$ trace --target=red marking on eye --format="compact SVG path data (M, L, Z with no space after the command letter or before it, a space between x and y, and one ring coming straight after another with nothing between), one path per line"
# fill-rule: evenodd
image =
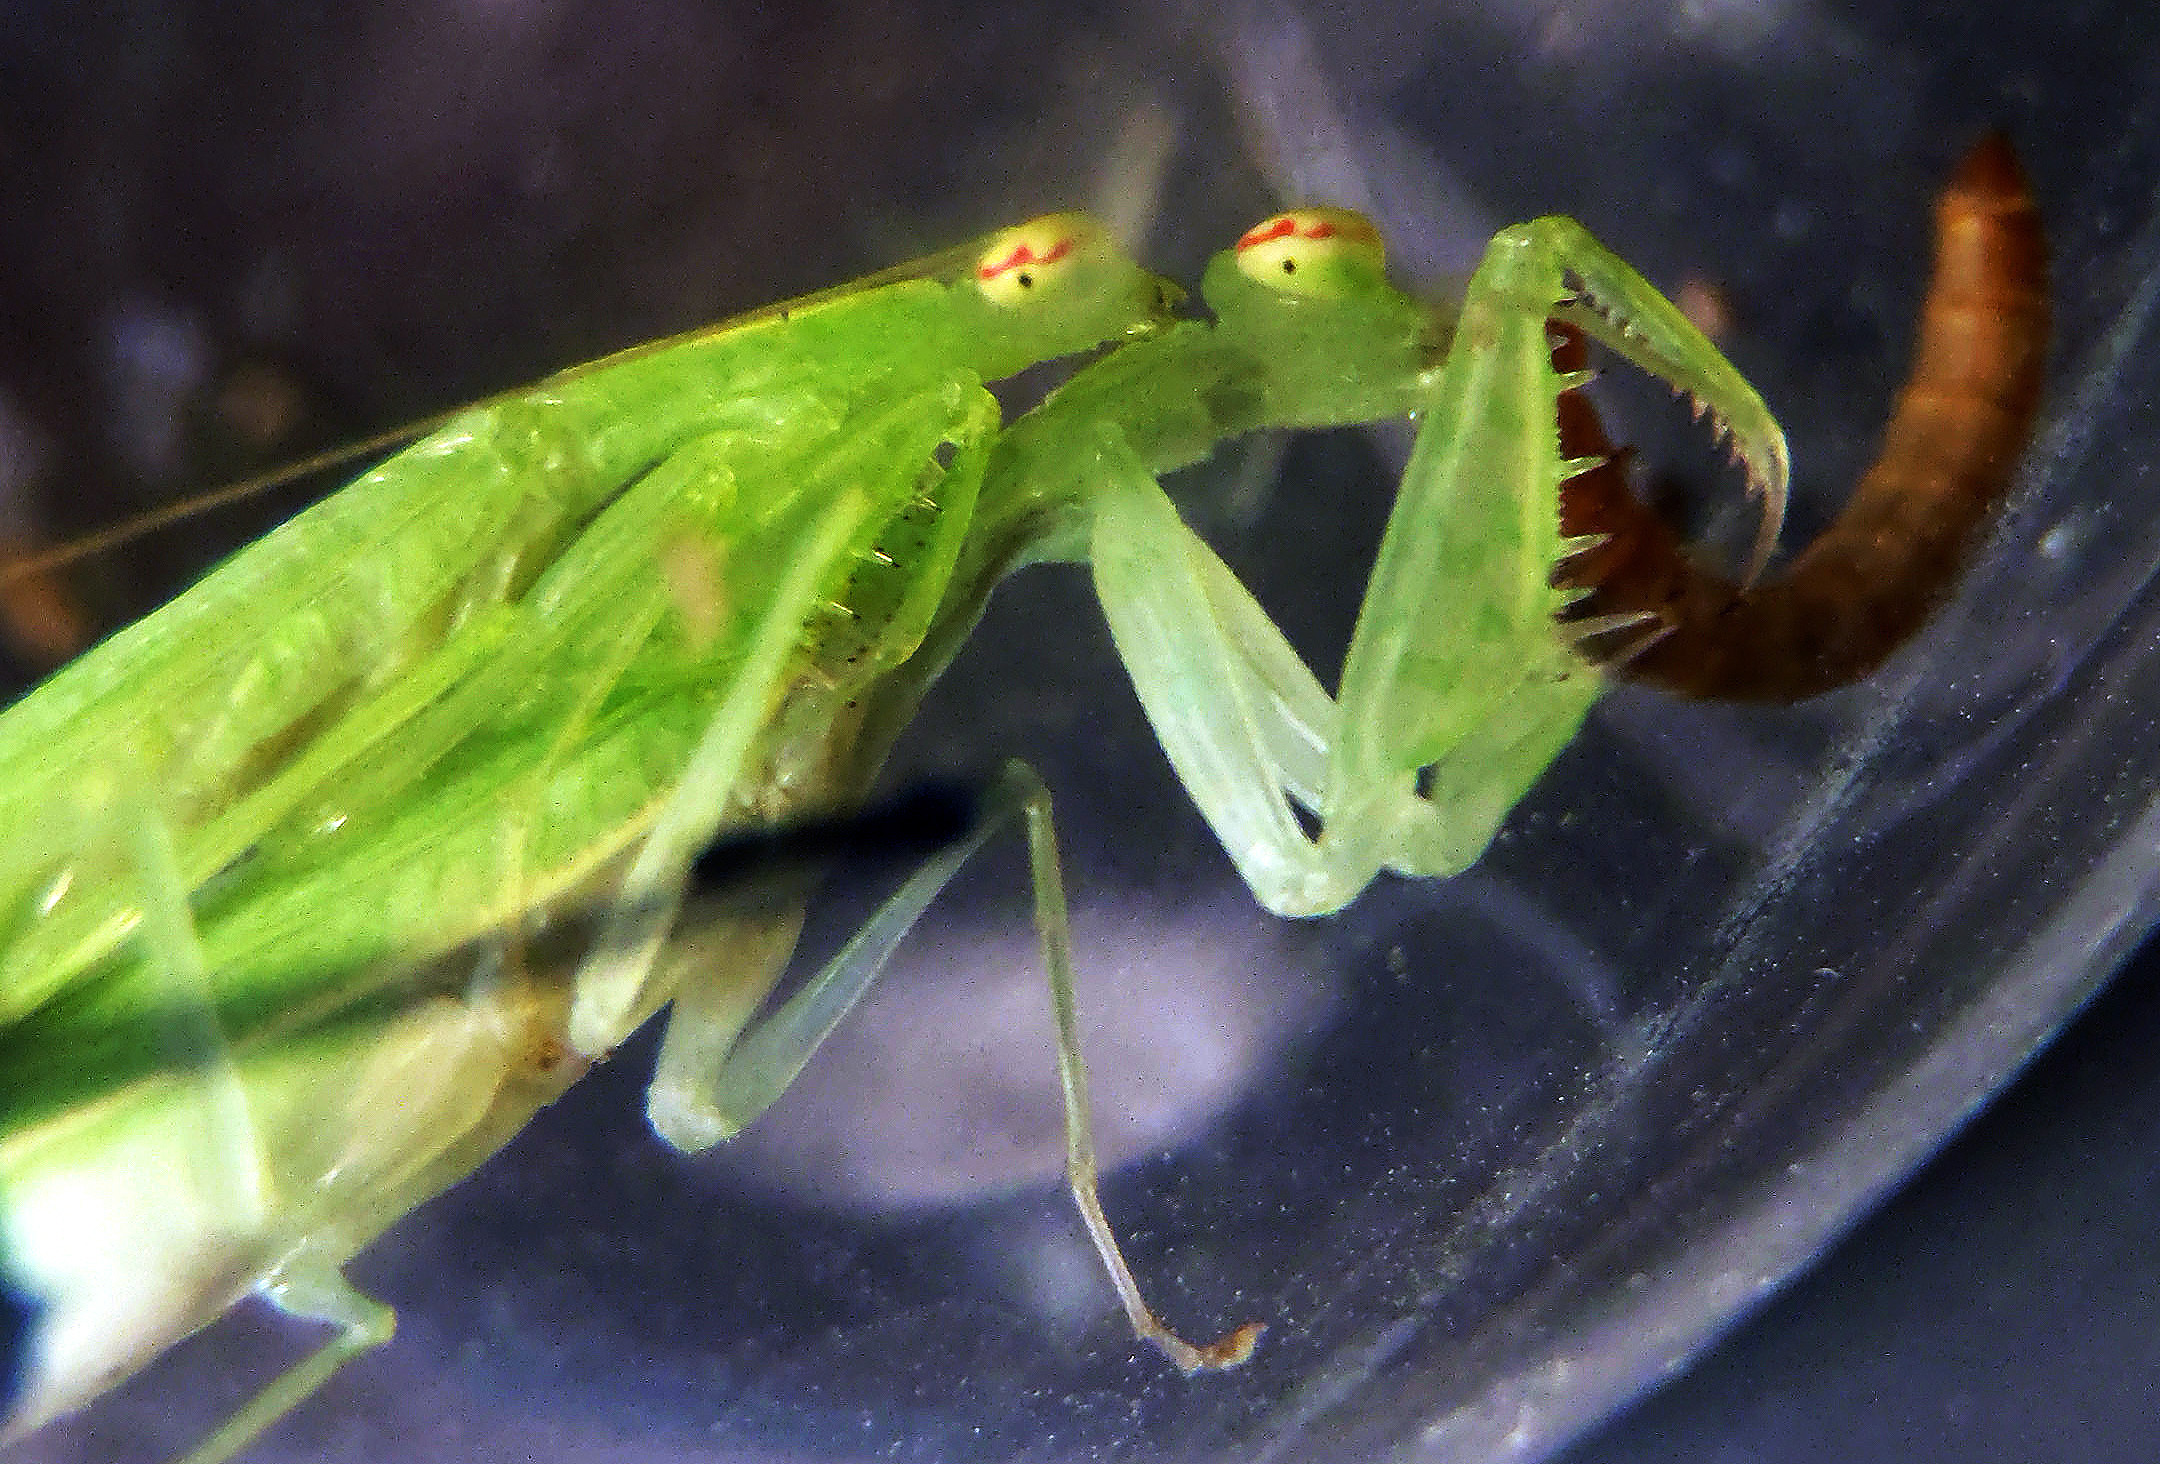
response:
M1037 255L1030 244L1021 241L1004 259L984 263L979 269L979 278L985 282L1029 265L1048 265L1064 258L1072 251L1075 242L1072 235L1062 237L1044 253Z
M1325 240L1339 235L1366 242L1377 241L1377 231L1368 224L1342 223L1326 218L1316 218L1301 226L1296 216L1282 215L1256 226L1240 239L1235 247L1239 252L1286 237L1292 237L1310 240Z

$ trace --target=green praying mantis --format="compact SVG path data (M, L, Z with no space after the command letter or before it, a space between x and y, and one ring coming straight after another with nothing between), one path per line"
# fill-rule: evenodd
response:
M1207 321L1173 315L1179 291L1129 260L1086 218L1056 214L882 275L580 367L472 408L261 540L1 713L0 1272L34 1317L8 1438L81 1406L250 1292L335 1331L187 1457L223 1461L392 1329L391 1313L347 1284L342 1266L395 1219L466 1174L651 1016L669 1010L647 1105L656 1132L685 1152L723 1141L774 1101L962 862L1002 827L1024 830L1057 1037L1072 1192L1134 1328L1187 1372L1241 1363L1261 1328L1191 1345L1148 1309L1098 1202L1066 910L1046 789L1025 765L1007 765L973 825L923 862L828 965L774 1003L803 916L799 898L720 914L683 905L685 869L717 835L845 811L866 796L889 749L1006 574L1035 561L1085 562L1134 687L1178 775L1263 906L1290 917L1336 911L1383 872L1438 877L1466 868L1581 722L1603 679L1579 646L1655 625L1641 605L1557 623L1583 596L1554 573L1599 540L1562 530L1563 486L1605 459L1562 450L1555 404L1584 375L1555 368L1549 321L1564 322L1695 399L1727 433L1774 530L1788 478L1784 437L1757 394L1676 308L1572 221L1547 217L1494 238L1452 323L1388 285L1379 235L1357 214L1315 207L1267 219L1206 269ZM1409 417L1420 426L1335 693L1330 696L1227 567L1183 522L1157 481L1242 432ZM1037 408L1007 424L987 383L1101 348Z

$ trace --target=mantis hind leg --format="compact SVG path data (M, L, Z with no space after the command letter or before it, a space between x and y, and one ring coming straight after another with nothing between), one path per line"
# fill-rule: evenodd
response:
M714 981L686 979L670 1021L649 1099L655 1128L671 1140L696 1148L733 1135L776 1100L885 967L900 942L965 861L1001 831L1018 821L1027 837L1035 899L1035 917L1051 998L1066 1124L1068 1185L1133 1329L1186 1372L1234 1366L1248 1359L1262 1328L1251 1323L1204 1347L1188 1343L1158 1320L1141 1295L1101 1206L1084 1060L1079 1042L1069 921L1047 790L1032 769L1017 761L1008 763L967 815L951 822L950 833L827 964L775 1010L746 1029L739 999L719 991L709 999L695 993ZM752 924L771 935L759 958L784 960L797 918L790 911ZM744 983L733 975L720 985L739 991Z
M355 1291L336 1269L278 1278L260 1288L258 1294L295 1319L325 1322L339 1329L334 1337L272 1381L209 1437L175 1464L225 1464L272 1425L311 1396L346 1362L391 1340L394 1330L393 1309Z
M1047 789L1030 767L1016 761L1008 765L1002 785L1025 821L1035 899L1035 917L1049 982L1066 1119L1068 1185L1135 1333L1153 1344L1185 1373L1238 1366L1249 1358L1265 1327L1249 1321L1214 1342L1196 1348L1165 1327L1146 1305L1101 1207L1084 1060L1079 1042L1068 914Z
M238 1236L264 1233L279 1201L249 1104L248 1089L217 1020L209 978L170 828L153 810L137 805L106 810L134 868L142 901L141 942L164 987L169 1061L174 1071L193 1074L194 1137L180 1145L200 1169L187 1188L229 1207L225 1221ZM223 1464L321 1387L346 1361L389 1340L395 1328L392 1309L354 1291L335 1266L302 1260L256 1284L256 1294L296 1319L326 1322L337 1328L336 1336L273 1380L179 1463Z
M176 1071L194 1074L195 1141L186 1146L205 1169L195 1178L203 1193L225 1196L233 1208L233 1227L246 1232L259 1228L275 1202L242 1079L217 1019L208 969L190 906L189 889L169 826L154 810L140 804L109 810L124 826L121 832L143 902L138 936L163 988L166 1061Z

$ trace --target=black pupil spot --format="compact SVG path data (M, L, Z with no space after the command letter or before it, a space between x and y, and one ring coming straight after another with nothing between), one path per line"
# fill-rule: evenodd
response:
M1016 276L1016 281L1019 286L1023 288L1028 288L1032 286L1033 282L1033 278L1031 274L1023 271Z

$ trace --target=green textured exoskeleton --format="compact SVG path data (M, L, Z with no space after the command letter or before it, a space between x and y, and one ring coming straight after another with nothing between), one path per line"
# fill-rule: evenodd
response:
M387 1311L348 1289L339 1267L385 1225L462 1175L671 997L670 1081L708 1096L717 1077L697 1060L727 1047L783 962L792 927L746 930L734 964L690 973L649 959L673 879L716 827L848 802L883 752L857 735L866 708L920 690L911 666L971 529L999 409L983 383L1161 325L1176 293L1122 256L1091 221L1060 215L878 278L578 369L466 413L229 561L171 605L106 641L0 717L0 1268L40 1312L11 1431L79 1405L250 1290L342 1330L200 1451L221 1458L391 1326ZM614 901L627 925L579 959L529 957L552 907ZM654 1101L664 1133L687 1146L714 1136L668 1118L713 1100Z
M1144 362L1188 350L1164 383L1226 376L1193 396L1225 404L1219 436L1261 425L1331 425L1416 413L1421 427L1370 579L1336 697L1330 699L1227 570L1176 518L1151 477L1194 458L1197 434L1161 417L1072 422L1062 455L1096 443L1088 558L1121 654L1171 760L1262 904L1287 917L1330 913L1352 900L1383 868L1420 876L1454 874L1477 860L1505 815L1576 731L1600 684L1572 642L1625 627L1585 620L1557 634L1553 617L1578 593L1553 588L1552 569L1581 545L1563 537L1557 505L1561 482L1593 464L1560 458L1556 396L1588 378L1555 372L1548 319L1570 322L1714 413L1766 504L1760 557L1781 520L1788 473L1784 436L1754 391L1676 309L1570 220L1550 217L1503 231L1487 248L1441 356L1426 315L1385 283L1380 239L1359 215L1309 208L1266 221L1209 266L1204 291L1221 324L1210 336L1182 325L1085 373L1038 415L1057 414L1093 373L1141 374ZM1131 403L1163 398L1134 379L1118 395ZM1299 827L1293 799L1321 822L1316 839ZM1028 429L1024 423L999 442L999 459Z
M340 1331L190 1456L225 1459L356 1352L388 1336L390 1314L345 1285L342 1265L395 1218L467 1172L648 1016L673 1004L648 1102L655 1129L685 1150L724 1139L778 1096L965 857L1004 821L1025 824L1059 1039L1073 1190L1136 1328L1187 1370L1242 1361L1259 1327L1193 1348L1146 1310L1097 1204L1066 919L1046 792L1024 766L1006 768L984 820L915 873L842 952L769 1015L760 1013L794 947L800 905L677 921L684 869L716 832L852 807L1001 578L1031 560L1089 561L1121 655L1179 774L1266 906L1296 916L1338 909L1383 869L1438 875L1465 867L1580 720L1597 682L1555 627L1559 460L1547 317L1563 316L1715 409L1775 503L1784 444L1756 396L1672 308L1565 220L1526 225L1496 239L1452 331L1385 283L1378 237L1355 214L1310 209L1265 222L1208 269L1209 322L1166 323L1172 292L1069 215L1039 221L923 265L595 364L474 409L237 556L177 601L97 648L0 717L0 965L0 1268L42 1310L14 1432L79 1405L250 1290ZM1374 421L1416 414L1422 424L1337 695L1330 698L1231 574L1180 520L1156 480L1253 428ZM1009 427L983 383L1104 342L1120 343Z
M1387 283L1383 244L1369 221L1348 210L1308 207L1265 220L1209 265L1202 289L1215 323L1185 322L1114 352L1077 375L997 441L983 497L1018 526L990 540L996 570L1029 557L1087 560L1119 652L1165 752L1257 899L1276 914L1311 917L1340 910L1386 868L1412 877L1456 874L1479 858L1508 812L1577 730L1602 681L1574 644L1651 618L1554 620L1579 592L1553 588L1553 568L1582 546L1560 532L1559 485L1594 462L1561 459L1555 400L1586 377L1555 372L1547 320L1567 321L1692 398L1729 436L1766 508L1756 558L1765 556L1782 519L1789 469L1784 435L1754 391L1677 309L1571 220L1545 217L1493 239L1452 326ZM1184 525L1156 479L1202 459L1218 442L1259 428L1344 426L1409 415L1421 422L1333 699L1230 570ZM1148 1311L1099 1210L1072 1002L1055 965L1072 1189L1134 1327L1188 1370L1241 1357L1252 1328L1201 1351L1177 1339ZM1318 822L1309 835L1292 803Z

